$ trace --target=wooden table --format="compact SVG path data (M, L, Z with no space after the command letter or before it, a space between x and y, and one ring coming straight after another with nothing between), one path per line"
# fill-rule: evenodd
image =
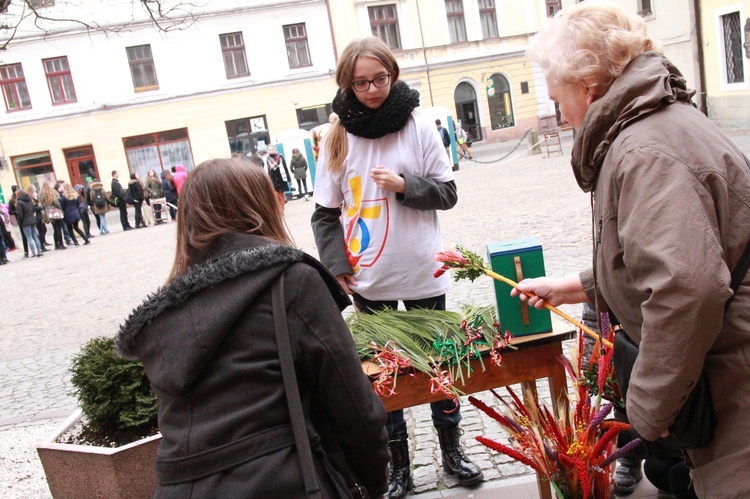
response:
M456 387L467 395L499 387L521 383L524 390L536 391L536 380L547 378L553 405L556 410L558 400L568 400L560 397L567 393L566 375L559 358L562 353L562 341L572 338L575 334L574 330L566 329L565 325L554 324L553 332L515 338L513 344L518 350L505 349L502 353L501 367L496 367L488 357L484 359L485 372L478 359L471 362L473 370L470 378L464 376L464 384L459 380L455 380ZM429 375L419 372L412 375L399 375L397 383L397 394L380 398L388 411L420 405L445 399L442 393L431 393ZM551 487L544 476L537 471L537 479L540 497L544 499L552 499ZM368 375L378 374L377 365L367 362L362 365Z

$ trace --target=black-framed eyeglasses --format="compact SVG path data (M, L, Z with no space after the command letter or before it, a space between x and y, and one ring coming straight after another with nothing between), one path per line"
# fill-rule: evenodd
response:
M390 83L390 78L391 74L387 72L387 74L377 77L371 80L361 80L352 82L352 86L355 91L360 92L364 92L370 89L370 84L372 84L377 88L382 88L386 86Z

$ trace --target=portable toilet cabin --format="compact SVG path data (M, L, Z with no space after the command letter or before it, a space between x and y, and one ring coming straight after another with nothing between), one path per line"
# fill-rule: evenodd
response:
M459 169L457 145L454 122L448 107L420 107L417 111L429 118L432 123L439 118L441 122L441 126L447 130L450 138L449 158L454 170L455 171Z
M290 189L286 194L292 196L292 189L296 190L296 184L293 180L293 175L290 165L293 149L298 148L305 158L307 162L311 180L308 184L308 186L314 185L315 165L310 134L307 130L301 129L289 130L276 134L272 141L277 150L284 158L290 173ZM308 192L313 191L310 188Z

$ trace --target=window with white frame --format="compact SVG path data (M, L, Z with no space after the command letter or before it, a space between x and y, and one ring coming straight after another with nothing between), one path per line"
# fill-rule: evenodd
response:
M227 78L233 78L250 75L249 74L243 37L241 32L223 34L219 35L225 69Z
M498 31L496 11L494 0L478 0L479 11L480 17L480 21L482 28L483 39L494 38L498 37Z
M64 56L55 58L46 59L42 60L44 68L53 105L59 104L72 103L77 101L75 90L67 57Z
M312 65L310 56L305 23L296 24L283 26L284 35L289 65L290 69L310 66Z
M5 104L7 111L16 111L31 108L31 103L23 71L22 66L19 62L18 64L11 64L0 66L0 84L2 88Z
M637 3L638 11L638 15L644 17L651 16L653 13L652 9L651 0L638 0Z
M390 4L381 6L368 7L368 11L372 35L381 38L391 49L401 49L399 33L399 25L397 12L397 8L395 4Z
M463 0L445 0L447 19L451 42L452 43L463 42L467 40L465 22L463 8Z
M194 166L189 137L187 129L184 128L122 138L130 173L136 172L141 179L146 178L149 169L154 169L158 174L180 163L189 172Z
M130 66L131 74L135 91L157 90L159 87L150 45L142 45L140 46L127 47L127 54Z
M547 15L550 17L554 16L556 13L562 9L561 2L560 0L546 0Z
M720 16L720 24L722 29L723 41L724 71L725 82L729 84L736 83L742 83L745 81L744 74L744 63L742 55L742 35L743 31L739 12L731 12Z

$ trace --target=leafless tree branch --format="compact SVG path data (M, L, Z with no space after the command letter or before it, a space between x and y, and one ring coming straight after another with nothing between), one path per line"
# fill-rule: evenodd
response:
M5 51L11 45L18 35L20 26L30 18L33 26L39 30L40 35L48 36L55 24L66 25L76 25L89 32L114 33L125 31L146 23L150 24L158 31L162 33L187 30L194 25L197 20L197 16L194 11L200 4L187 1L179 1L171 5L167 0L132 0L133 9L130 18L117 23L109 24L61 16L50 15L45 7L35 7L31 0L0 0L0 16L4 15L7 19L0 23L0 51ZM137 4L143 11L149 21L139 20L136 14ZM20 11L16 13L9 13L10 8L14 5L20 7Z

